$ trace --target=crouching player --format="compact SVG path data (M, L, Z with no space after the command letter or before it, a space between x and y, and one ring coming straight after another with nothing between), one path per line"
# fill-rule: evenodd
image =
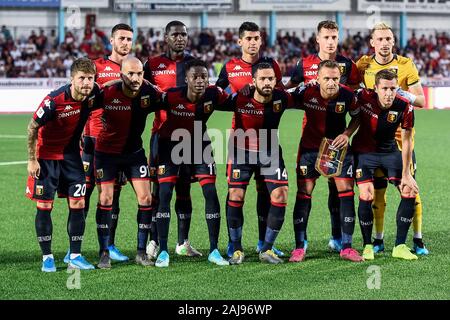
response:
M159 186L159 206L156 217L160 247L160 251L155 266L160 267L168 267L169 263L168 244L168 239L170 219L170 204L174 187L181 174L185 176L189 174L197 178L201 186L205 200L205 215L209 234L210 246L208 261L218 265L226 265L230 264L220 254L218 250L218 242L220 227L220 206L215 185L216 177L216 166L212 152L211 142L206 133L206 123L216 106L222 104L227 100L228 96L221 88L214 86L209 86L208 71L206 63L196 59L186 62L185 66L187 86L178 87L169 89L162 103L162 109L167 112L167 119L159 129L158 153L159 161L157 171ZM175 140L182 138L180 142Z
M86 190L85 176L80 153L79 143L82 131L90 112L98 106L97 101L100 91L94 81L96 70L94 63L88 59L82 58L75 61L71 67L71 80L70 84L65 85L47 95L35 112L28 126L28 181L26 193L29 198L37 202L37 210L35 222L37 237L43 255L42 272L56 272L54 257L51 250L52 234L53 229L51 215L55 192L63 185L68 197L69 215L67 228L70 244L69 268L86 269L94 269L93 265L86 261L81 254L81 246L85 229L85 219L84 212L85 204L84 197Z
M398 87L398 78L396 73L386 69L378 72L375 77L375 91L367 90L361 90L357 95L360 123L359 130L353 141L353 148L356 155L356 177L360 195L358 213L364 244L363 257L367 260L374 260L374 251L371 238L373 223L372 203L374 195L374 173L376 169L382 169L389 181L397 187L401 195L401 200L397 212L397 233L395 245L392 253L392 257L410 260L417 259L417 256L412 253L405 243L408 231L413 218L415 199L418 192L418 187L412 175L410 166L412 159L412 131L414 124L414 110L412 105L405 99L396 94ZM399 150L395 140L395 133L400 125L402 129L402 151Z

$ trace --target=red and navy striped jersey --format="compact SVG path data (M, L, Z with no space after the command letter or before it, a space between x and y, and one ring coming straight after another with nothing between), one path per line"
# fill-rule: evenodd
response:
M96 141L96 150L105 153L117 154L126 153L132 153L142 148L142 134L145 128L147 115L157 109L157 106L160 102L163 93L156 87L147 82L144 82L138 95L134 98L130 98L124 95L122 88L122 82L104 88L102 98L103 113L102 117L103 127Z
M279 65L274 59L267 57L261 57L256 63L252 64L246 62L240 58L234 58L228 61L222 68L217 81L216 85L224 89L230 86L231 92L235 93L244 87L245 85L253 83L252 71L252 67L262 62L266 62L272 65L274 69L277 80L277 84L282 80L282 76Z
M249 97L239 93L234 94L227 102L224 106L218 107L215 109L227 111L234 111L233 133L230 138L234 139L236 148L254 151L260 151L264 146L269 150L272 140L272 136L278 129L280 121L284 111L295 106L295 102L291 94L283 90L278 89L274 89L273 93L273 97L271 101L264 104L257 101L253 98L254 88ZM267 136L267 141L261 144L261 134L264 134L265 139ZM241 139L247 132L248 138ZM277 140L275 136L273 138Z
M324 137L331 139L335 138L340 134L344 132L346 128L346 115L348 111L352 117L358 114L358 110L356 103L356 96L353 90L341 84L337 96L334 100L326 100L321 96L319 84L314 86L300 87L295 90L293 94L298 108L305 110L305 114L308 120L303 130L300 145L301 148L312 149L319 149L321 142Z
M320 57L316 54L310 55L304 58L299 59L294 70L293 70L290 81L294 84L299 84L303 82L307 83L312 80L317 78L318 72L318 67L321 61ZM350 86L357 86L361 83L361 79L360 74L356 65L352 60L348 58L341 55L337 55L335 60L339 65L341 73L340 83Z
M148 58L144 65L144 78L149 81L163 91L167 91L169 88L183 86L186 84L185 80L186 76L185 69L185 63L190 60L196 58L188 53L185 53L183 57L179 60L173 60L168 57L166 53L158 56ZM166 120L166 112L163 110L158 110L155 114L155 118L153 124L152 132L157 132L162 125Z
M106 56L105 57L99 58L94 61L96 68L96 82L101 85L109 81L113 80L120 79L120 74L121 66L115 62L111 60ZM102 128L102 124L101 117L103 113L103 109L99 109L92 112L89 117L88 121L86 124L84 134L91 137L97 138L99 133Z
M170 139L173 132L177 129L186 129L192 136L194 133L194 125L195 121L201 121L202 127L202 136L206 131L206 123L216 107L216 106L224 104L229 95L224 92L220 87L214 86L207 87L204 94L201 98L199 102L195 103L190 102L187 97L187 86L170 88L167 92L162 103L162 109L167 111L167 120L162 125L159 131L160 138Z
M37 150L37 157L40 159L59 160L63 159L65 153L80 153L80 140L82 132L90 112L101 106L99 101L101 93L99 86L95 83L92 93L82 101L77 101L72 98L70 90L71 84L63 86L47 95L43 100L35 112L33 118L40 126L38 133Z
M399 126L403 129L412 129L414 126L414 109L405 98L397 95L391 107L387 109L382 109L379 104L377 93L372 90L362 89L357 93L357 105L359 109L360 121L360 126L358 131L353 140L353 150L358 153L379 152L385 153L399 151L395 138L395 134Z

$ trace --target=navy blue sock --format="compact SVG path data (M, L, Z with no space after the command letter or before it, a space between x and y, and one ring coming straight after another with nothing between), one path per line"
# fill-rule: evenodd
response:
M349 190L351 191L339 192L340 204L340 217L341 221L340 225L342 226L342 245L343 249L352 248L352 237L354 232L355 222L355 217L354 194L353 190Z
M372 205L372 201L367 201L360 199L359 201L358 214L359 222L362 234L364 246L368 244L372 244L371 238L373 226L373 218Z
M261 249L261 253L271 249L280 231L284 221L285 214L287 203L277 203L271 202L271 205L269 211L267 224L264 242L264 244Z
M109 237L109 229L111 222L111 217L112 205L107 206L103 206L98 203L96 214L97 231L100 253L103 252L108 251Z
M242 236L243 218L243 201L235 201L229 200L228 203L227 217L229 228L229 234L235 250L236 252L237 250L242 251L242 247L241 240Z
M138 253L145 252L148 239L149 231L151 227L152 214L153 208L149 204L148 206L144 205L138 205L137 218L138 227L137 240L137 249Z
M309 215L311 208L311 196L303 193L297 193L297 196L293 214L294 232L295 235L296 249L304 248L304 244L306 233L307 226Z
M398 208L397 215L397 227L396 246L400 244L405 244L410 225L413 219L414 212L415 198L408 198L402 197L401 201Z
M37 207L37 210L35 220L35 226L37 238L39 244L43 255L47 255L51 254L52 227L52 223L51 214L52 208L43 208Z
M85 229L85 218L84 209L77 209L69 208L69 217L70 217L68 222L67 229L69 237L70 245L70 253L77 254L81 253L81 246Z

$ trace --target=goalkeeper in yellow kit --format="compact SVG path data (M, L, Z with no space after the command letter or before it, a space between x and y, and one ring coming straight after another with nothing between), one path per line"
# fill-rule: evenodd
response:
M390 69L397 73L398 77L399 87L398 94L409 100L411 104L417 107L425 107L425 99L417 69L413 61L409 58L398 55L393 53L394 41L394 35L390 26L384 23L378 23L372 28L370 42L375 51L375 55L364 55L356 63L366 88L374 89L375 77L377 72L383 69ZM373 252L364 252L362 255L373 256L373 253L384 251L384 215L386 204L386 195L387 181L382 171L379 168L375 173L376 178L374 182L375 188L373 207L376 234L372 247L368 246L367 251ZM417 255L425 255L429 253L423 243L421 230L422 224L422 204L419 194L416 199L413 223L414 237L414 250ZM396 132L396 140L399 148L401 151L401 129ZM416 162L414 152L413 153L412 173L415 174L416 166Z

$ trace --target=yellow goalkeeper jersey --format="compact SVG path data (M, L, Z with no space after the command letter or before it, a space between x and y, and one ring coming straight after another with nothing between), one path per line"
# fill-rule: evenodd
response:
M374 89L375 83L375 76L378 71L385 69L389 69L397 73L398 77L399 87L408 92L409 87L420 82L418 71L413 61L409 58L394 54L393 59L389 62L385 64L381 64L377 62L374 55L363 55L356 63L365 87L370 89ZM396 133L396 140L399 147L401 149L401 130L400 126ZM414 128L413 130L413 148L414 146Z

